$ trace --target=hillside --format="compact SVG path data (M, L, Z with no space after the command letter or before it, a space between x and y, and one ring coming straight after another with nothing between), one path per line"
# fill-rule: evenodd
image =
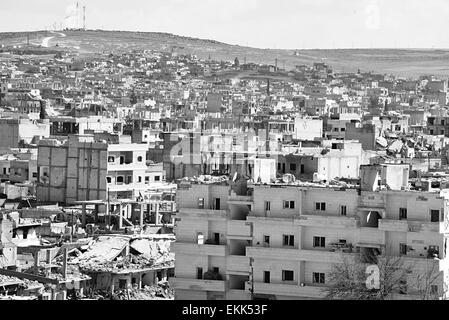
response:
M245 56L247 62L264 63L274 64L277 57L279 66L291 69L296 65L323 61L333 66L338 71L355 71L359 68L363 71L372 71L386 73L392 73L402 76L418 76L424 74L433 74L444 77L449 77L449 50L393 49L346 49L324 50L300 50L296 57L293 50L260 49L226 44L211 40L205 40L178 36L165 33L114 31L77 31L51 32L39 31L28 33L0 33L0 45L23 45L27 43L27 34L32 45L38 45L53 49L56 45L60 48L78 51L82 54L107 51L139 49L172 50L180 54L191 53L203 58L210 56L215 60L232 60L237 56L243 63Z

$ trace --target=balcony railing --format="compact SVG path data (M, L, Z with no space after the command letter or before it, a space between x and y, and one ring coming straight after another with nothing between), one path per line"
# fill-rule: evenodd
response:
M180 278L172 278L170 281L174 288L180 290L187 290L206 291L225 292L225 281L221 280L202 280L198 279Z

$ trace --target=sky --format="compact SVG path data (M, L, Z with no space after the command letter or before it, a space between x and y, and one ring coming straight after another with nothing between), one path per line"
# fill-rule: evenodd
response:
M86 5L87 29L93 29L162 32L205 39L211 39L227 43L262 48L282 49L341 48L449 48L449 39L446 35L449 29L449 0L443 0L128 0L124 1L110 0L79 0L79 7ZM1 0L0 13L0 32L46 30L65 24L75 23L73 16L76 1L64 0L17 0L11 1Z

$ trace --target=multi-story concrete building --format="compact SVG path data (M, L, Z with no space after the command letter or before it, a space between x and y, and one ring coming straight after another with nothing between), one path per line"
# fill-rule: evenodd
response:
M38 168L39 182L37 190L38 198L44 201L71 203L78 201L106 199L134 199L139 196L147 189L151 177L156 180L154 172L147 172L146 158L147 144L126 144L122 143L110 144L96 141L93 136L70 136L66 142L60 143L56 140L44 140L40 142L38 154ZM163 181L164 175L161 169L159 179Z
M448 195L445 191L425 192L402 190L408 183L408 169L403 166L362 166L362 183L360 188L351 187L285 183L246 186L238 181L233 183L200 184L196 183L181 184L177 196L179 211L176 229L177 241L175 246L176 260L174 285L178 299L324 299L331 284L330 275L335 264L347 262L368 265L374 262L370 257L400 257L405 266L412 267L407 276L407 290L392 294L392 299L420 299L416 278L431 272L431 292L442 299L446 297L448 277L448 260L445 255L449 221L448 212ZM385 186L391 184L389 191Z

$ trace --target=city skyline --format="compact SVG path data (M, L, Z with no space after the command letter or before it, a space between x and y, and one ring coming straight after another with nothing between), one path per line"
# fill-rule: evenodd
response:
M449 27L449 23L445 18L449 12L449 2L442 0L435 0L427 3L417 0L404 1L400 0L343 0L301 0L297 1L281 0L274 4L266 0L227 1L211 0L198 0L194 1L182 0L152 1L130 0L124 8L123 3L96 0L87 2L79 1L80 10L86 5L87 29L94 29L151 32L164 32L184 36L214 40L226 43L259 48L284 49L292 49L375 48L449 48L449 42L441 31ZM23 0L3 4L2 11L6 13L0 23L0 32L31 31L59 28L65 22L65 18L76 3L75 1L65 1L45 0L38 3Z

